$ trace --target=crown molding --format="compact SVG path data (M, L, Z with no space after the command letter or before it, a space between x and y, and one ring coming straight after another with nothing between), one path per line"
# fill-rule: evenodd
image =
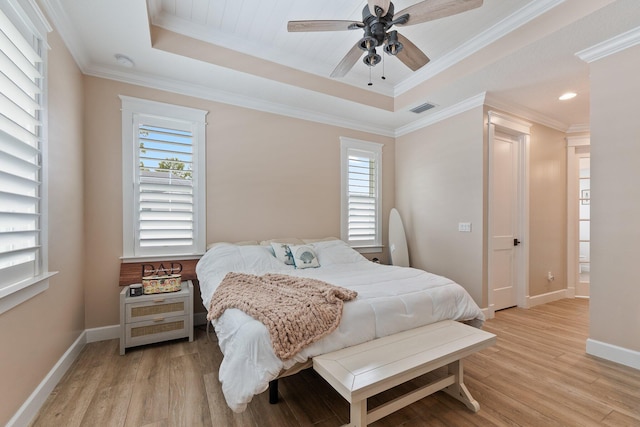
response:
M90 63L89 56L84 47L79 36L75 30L75 28L61 4L59 0L39 0L44 8L46 13L64 42L81 71L84 73Z
M484 105L486 95L486 91L462 101L452 106L436 111L424 118L413 122L398 128L395 132L395 137L399 137L429 126L477 107Z
M221 103L309 121L390 137L395 135L393 128L382 126L376 123L347 119L342 117L294 107L283 104L266 101L246 96L207 87L155 76L129 72L101 67L91 67L85 71L86 75L113 80L125 83L174 93Z
M566 139L567 143L567 147L587 146L590 145L590 136L588 133L587 135L573 136L567 136Z
M507 114L500 112L489 110L487 114L488 118L488 123L517 132L519 134L530 135L530 130L533 124L518 117Z
M90 58L59 0L40 0L49 18L62 38L80 70L83 74L180 94L222 103L354 130L390 137L401 136L458 114L485 103L490 106L510 113L563 132L580 132L588 129L588 124L570 126L523 107L505 102L485 93L477 95L452 106L429 114L429 116L399 127L381 125L375 122L353 120L334 115L292 107L284 104L256 99L246 96L156 76L118 70L91 65ZM396 87L396 96L410 89L441 72L475 52L555 7L566 0L539 0L526 6L439 60L419 71ZM595 47L599 47L600 51L613 53L640 42L640 27ZM585 57L591 58L588 49L577 54L584 53ZM152 1L149 14L155 14Z
M566 132L567 134L586 133L590 132L590 126L587 122L587 124L576 124L572 125L568 128Z
M340 117L292 107L282 104L254 99L249 97L165 78L137 73L115 70L104 67L92 65L89 57L73 25L59 0L41 0L42 4L79 68L83 74L156 89L238 106L287 116L371 133L385 136L394 137L394 128L382 126L376 123L365 123ZM158 10L152 1L149 13L157 15Z
M604 41L586 49L580 51L575 54L578 57L584 62L591 63L636 45L640 43L640 27L636 27L636 28Z
M565 123L564 123L554 119L522 106L502 100L494 95L488 94L486 100L486 105L499 110L507 112L511 115L515 115L538 124L543 125L562 132L566 132L571 127Z
M395 91L394 96L398 96L414 88L420 84L432 78L466 58L495 42L506 35L535 19L564 2L566 0L538 0L530 3L511 15L505 18L480 34L464 43L441 58L429 64L416 72L399 84L395 86Z

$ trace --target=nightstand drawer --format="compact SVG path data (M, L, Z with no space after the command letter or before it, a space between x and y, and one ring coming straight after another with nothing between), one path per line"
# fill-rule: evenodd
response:
M151 320L126 324L125 333L125 347L141 345L179 338L189 335L189 322L186 316L178 316L166 317L158 316L155 320Z
M139 302L126 304L126 323L151 320L173 316L180 316L185 314L187 311L188 298L184 297L170 297L160 294L150 299Z

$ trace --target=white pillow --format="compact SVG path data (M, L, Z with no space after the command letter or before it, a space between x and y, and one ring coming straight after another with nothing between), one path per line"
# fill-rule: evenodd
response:
M294 265L294 261L289 245L285 243L281 243L271 242L271 246L273 249L276 258L282 262L287 265Z
M366 258L343 241L341 240L333 240L314 243L313 246L319 258L319 263L323 266L327 266L337 264L346 264L362 262L369 262Z
M320 267L317 255L313 249L310 245L289 245L288 247L293 258L295 266L298 269L313 268Z

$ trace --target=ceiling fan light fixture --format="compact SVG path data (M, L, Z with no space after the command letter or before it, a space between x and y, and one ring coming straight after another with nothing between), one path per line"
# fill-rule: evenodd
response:
M364 30L364 37L358 42L359 48L365 51L369 51L373 48L374 48L378 45L378 41L377 40L372 34L370 27L366 26Z
M378 64L381 60L381 56L376 53L375 49L373 49L369 51L369 53L363 59L363 61L367 66L372 67Z
M377 47L377 41L374 37L370 36L365 36L360 40L359 45L360 49L365 50L363 51L368 51L373 48Z
M398 41L398 34L395 30L388 33L388 37L386 46L384 47L384 51L388 54L394 56L401 52L403 48L403 44Z

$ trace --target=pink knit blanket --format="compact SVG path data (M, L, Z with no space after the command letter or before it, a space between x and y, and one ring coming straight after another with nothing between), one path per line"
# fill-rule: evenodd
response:
M262 276L230 272L224 278L212 296L207 319L210 321L221 316L224 311L229 308L239 309L263 323L268 329L274 350L277 356L283 360L289 359L306 346L327 335L337 328L340 321L344 302L355 299L357 292L329 284L316 279L295 277L281 274L266 274Z

